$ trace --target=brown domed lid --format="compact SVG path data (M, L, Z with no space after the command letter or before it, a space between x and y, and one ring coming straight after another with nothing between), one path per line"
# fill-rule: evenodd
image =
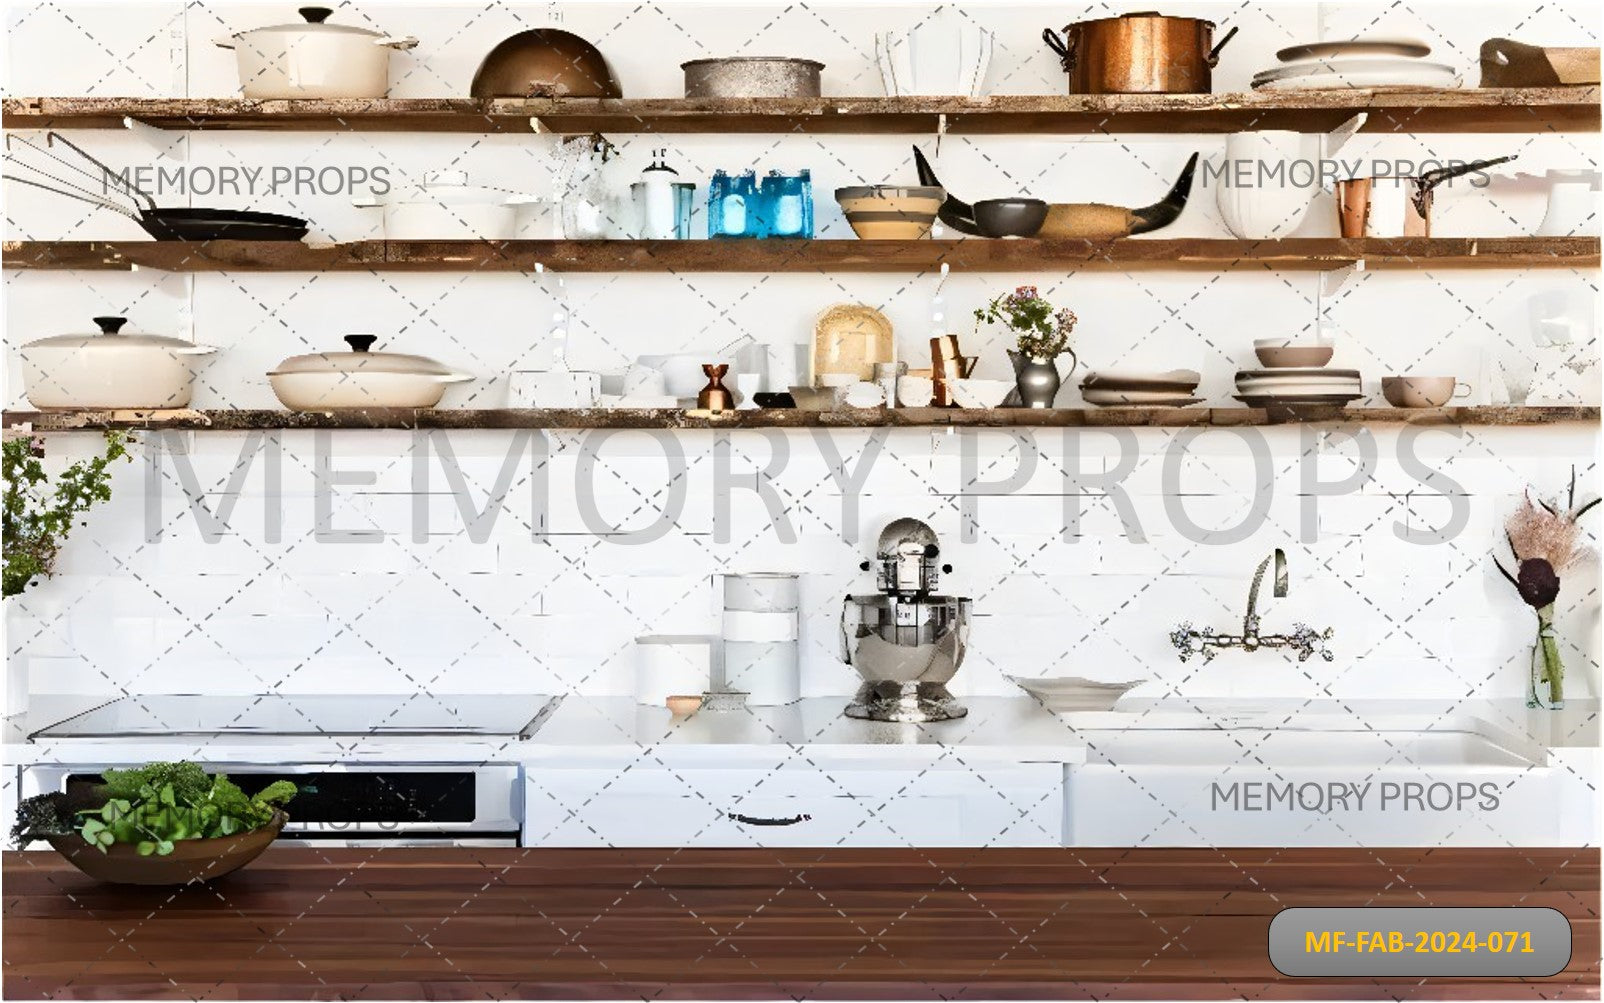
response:
M604 57L591 43L573 33L553 28L525 30L508 38L493 48L478 69L471 85L471 95L476 98L582 97L620 98L623 94Z

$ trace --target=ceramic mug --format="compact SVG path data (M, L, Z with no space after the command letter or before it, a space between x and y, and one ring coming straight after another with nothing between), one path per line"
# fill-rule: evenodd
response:
M1451 400L1468 398L1473 390L1468 384L1453 377L1395 376L1381 379L1383 395L1391 406L1402 408L1437 408L1447 406Z

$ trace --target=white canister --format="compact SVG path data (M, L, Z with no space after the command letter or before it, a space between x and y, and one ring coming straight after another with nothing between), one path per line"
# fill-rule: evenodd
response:
M747 611L725 609L723 617L723 636L726 641L743 642L795 641L798 634L797 613L793 611Z
M724 665L726 684L730 690L748 692L747 703L756 706L771 706L791 703L800 699L800 680L798 647L795 641L751 642L726 640L723 646Z
M635 694L638 703L664 707L668 696L700 694L709 688L712 654L715 638L704 635L650 635L636 638L636 661Z
M731 574L723 576L723 603L725 611L740 610L795 612L799 607L799 575L786 573L753 573L749 574Z

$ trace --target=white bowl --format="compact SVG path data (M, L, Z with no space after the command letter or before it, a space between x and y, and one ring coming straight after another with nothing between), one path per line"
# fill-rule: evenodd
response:
M1121 682L1105 682L1076 677L1050 677L1038 678L1010 676L1011 680L1051 711L1057 713L1094 711L1110 711L1126 692L1147 681L1143 679Z
M956 402L962 409L991 409L1000 406L1015 386L1015 381L975 379L949 380L947 384L952 393Z

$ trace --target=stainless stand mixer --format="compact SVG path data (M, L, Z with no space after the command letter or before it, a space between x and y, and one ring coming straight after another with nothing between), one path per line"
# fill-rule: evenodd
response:
M935 594L940 574L952 568L940 564L939 539L930 527L917 519L896 519L881 532L874 561L861 564L862 570L874 569L878 594L846 596L842 618L843 657L865 680L845 712L848 717L889 722L933 722L963 717L968 711L950 695L945 684L955 675L968 645L971 599Z

